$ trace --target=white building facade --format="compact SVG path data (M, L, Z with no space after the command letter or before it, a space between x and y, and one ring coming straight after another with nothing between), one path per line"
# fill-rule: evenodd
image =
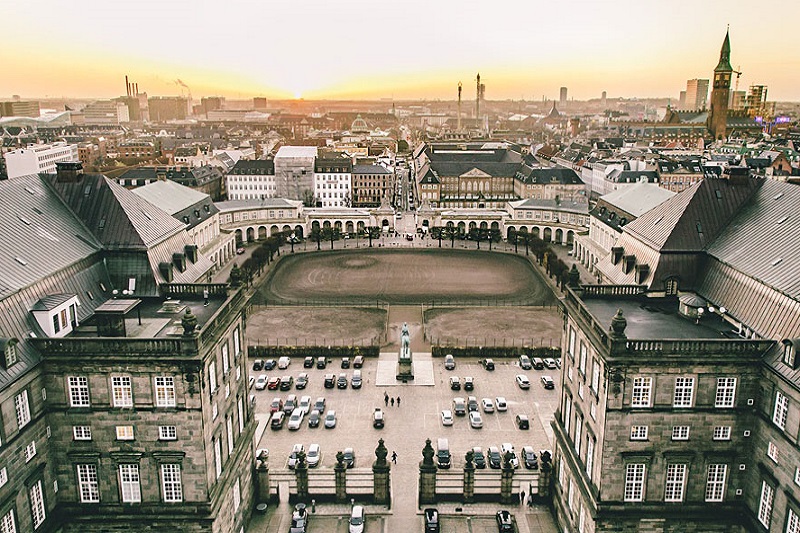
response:
M5 154L7 172L9 179L31 174L56 172L56 163L63 162L78 162L79 160L77 144L68 144L63 141L50 144L32 144L25 148L18 149Z

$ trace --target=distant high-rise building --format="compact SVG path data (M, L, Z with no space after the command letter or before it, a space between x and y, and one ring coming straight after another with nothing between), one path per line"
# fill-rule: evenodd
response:
M767 86L763 85L751 85L745 99L745 106L748 116L754 117L759 116L763 116L768 113L767 98Z
M684 109L693 110L702 110L706 108L708 95L709 83L709 79L692 79L687 81L686 98Z
M262 110L267 108L267 99L264 97L254 97L253 100L253 105L254 109L258 110Z
M745 109L746 101L746 91L731 91L729 99L729 109L735 111L742 111Z
M12 100L14 101L0 102L0 117L14 116L17 117L27 117L38 118L40 115L40 105L38 101L30 101Z
M90 103L83 109L85 125L118 125L121 123L126 123L130 121L129 106L125 103L120 101L110 100L101 100Z
M210 111L214 111L223 109L225 101L224 97L215 96L213 97L205 97L201 98L201 105L202 113L207 116Z
M687 91L680 91L679 96L679 100L678 109L686 109L687 97Z
M148 98L149 117L152 122L161 122L171 120L182 120L187 118L189 101L186 97L152 97Z
M560 90L560 98L559 102L562 106L562 107L566 104L568 91L567 87L561 87Z
M730 63L730 45L729 32L726 32L720 54L720 58L718 64L714 70L714 78L708 120L708 127L715 140L726 138L728 105L730 86L733 69Z
M602 91L601 96L601 104L604 108L606 106L607 102L607 93L606 91Z

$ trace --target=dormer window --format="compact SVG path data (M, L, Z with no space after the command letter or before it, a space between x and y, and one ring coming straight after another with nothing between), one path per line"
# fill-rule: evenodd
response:
M18 343L17 339L12 338L10 339L0 339L0 347L2 348L4 357L3 360L4 368L8 369L18 362L18 355L16 350L16 346Z
M796 358L795 343L800 342L798 339L793 340L789 339L785 339L783 342L783 352L782 359L783 363L789 366L793 369L797 368L796 362Z

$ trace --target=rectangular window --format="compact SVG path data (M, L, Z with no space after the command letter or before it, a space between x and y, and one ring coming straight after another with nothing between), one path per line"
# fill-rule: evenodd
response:
M595 443L594 439L590 436L587 436L586 467L587 475L590 481L593 477L592 472L593 462L593 458Z
M162 492L164 501L170 503L182 502L181 468L179 464L161 464L161 470Z
M672 435L672 440L689 440L689 426L673 426Z
M236 327L233 332L232 338L233 336L234 357L239 357L241 350L240 327Z
M634 407L650 407L651 398L652 378L648 377L635 377L633 380L633 384L631 406Z
M122 497L122 502L127 503L134 503L141 502L139 468L139 464L123 464L119 466L119 474L120 486Z
M568 435L570 430L571 420L571 415L572 401L569 396L565 396L564 420L563 421L565 431Z
M227 417L226 422L228 452L229 457L233 451L234 446L234 442L233 423L232 417Z
M4 486L8 481L8 476L6 467L3 467L0 471L0 487Z
M24 452L25 458L26 463L30 461L32 458L36 456L36 446L35 441L31 441L26 447Z
M214 439L214 440L215 466L216 479L219 479L222 473L222 464L221 443L220 439Z
M227 374L230 368L229 361L229 351L227 341L222 346L223 373Z
M128 425L126 426L116 426L116 436L117 440L134 440L134 430L132 425Z
M241 500L240 482L239 478L237 478L232 489L233 493L234 512L236 512L240 506Z
M789 509L787 518L787 522L786 533L800 533L800 517L791 509ZM1 529L0 533L2 533Z
M715 397L715 407L720 408L727 408L734 407L736 384L737 379L734 377L717 378L717 385Z
M213 394L216 390L217 386L216 371L216 366L215 362L211 362L208 366L208 378L209 382L210 394Z
M156 398L156 407L175 407L176 401L174 378L171 376L155 376Z
M96 503L100 501L99 487L98 483L97 468L95 464L77 464L77 473L79 489L80 503Z
M731 426L715 426L713 432L713 440L730 440L731 430Z
M692 407L693 397L694 381L694 377L677 377L675 380L675 387L674 392L673 407Z
M772 441L768 442L767 455L773 462L778 463L778 459L779 453L777 447Z
M767 528L769 528L770 524L772 509L774 494L774 489L766 481L762 481L762 487L758 513L758 521Z
M576 413L575 430L573 440L574 448L578 456L580 456L581 440L581 436L583 419L580 415Z
M237 403L238 422L239 428L239 434L243 433L244 427L244 415L243 400L240 396Z
M0 533L17 533L17 532L14 514L14 510L10 509L7 513L0 518Z
M600 368L600 364L597 359L593 359L591 387L595 394L597 394L599 390Z
M647 440L648 436L648 426L644 425L636 425L631 427L631 431L630 440Z
M159 440L177 440L176 426L159 426Z
M29 488L29 499L31 510L34 530L37 528L45 521L46 515L41 479Z
M68 379L68 384L70 404L71 407L86 407L90 406L88 378L84 376L70 376Z
M686 478L687 466L686 464L669 464L667 468L665 490L665 502L682 502L684 497L684 490Z
M624 501L629 502L638 502L643 501L645 472L645 464L641 463L632 463L627 465L626 466L626 471L624 493Z
M783 430L785 428L788 412L788 398L779 391L777 391L776 396L774 410L772 419L774 424Z
M112 378L112 387L113 407L130 407L133 405L132 398L132 391L131 378L128 376L116 376Z
M587 350L587 347L585 343L581 340L580 348L579 370L584 377L586 374Z
M91 426L73 426L73 440L92 440Z
M569 344L568 355L574 359L575 355L575 348L576 336L574 328L570 325L569 334Z
M727 464L708 464L708 470L707 481L705 493L705 501L710 502L719 502L723 501L727 470Z
M15 406L16 416L18 424L18 428L22 428L29 423L31 419L28 398L28 394L27 390L24 390L15 397Z

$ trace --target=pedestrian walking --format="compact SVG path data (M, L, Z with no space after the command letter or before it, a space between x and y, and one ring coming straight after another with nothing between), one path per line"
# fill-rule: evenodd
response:
M395 464L397 464L397 456L396 451L393 451L392 454L392 462Z
M386 406L388 406L389 398L388 393L384 392L384 401Z
M395 401L396 400L392 397L390 401L392 406L394 406Z
M398 408L400 406L400 402L401 400L399 396L398 395L396 402L397 400L397 404Z
M524 490L522 490L519 495L520 503L520 505L524 505L522 504L524 503L526 494Z

